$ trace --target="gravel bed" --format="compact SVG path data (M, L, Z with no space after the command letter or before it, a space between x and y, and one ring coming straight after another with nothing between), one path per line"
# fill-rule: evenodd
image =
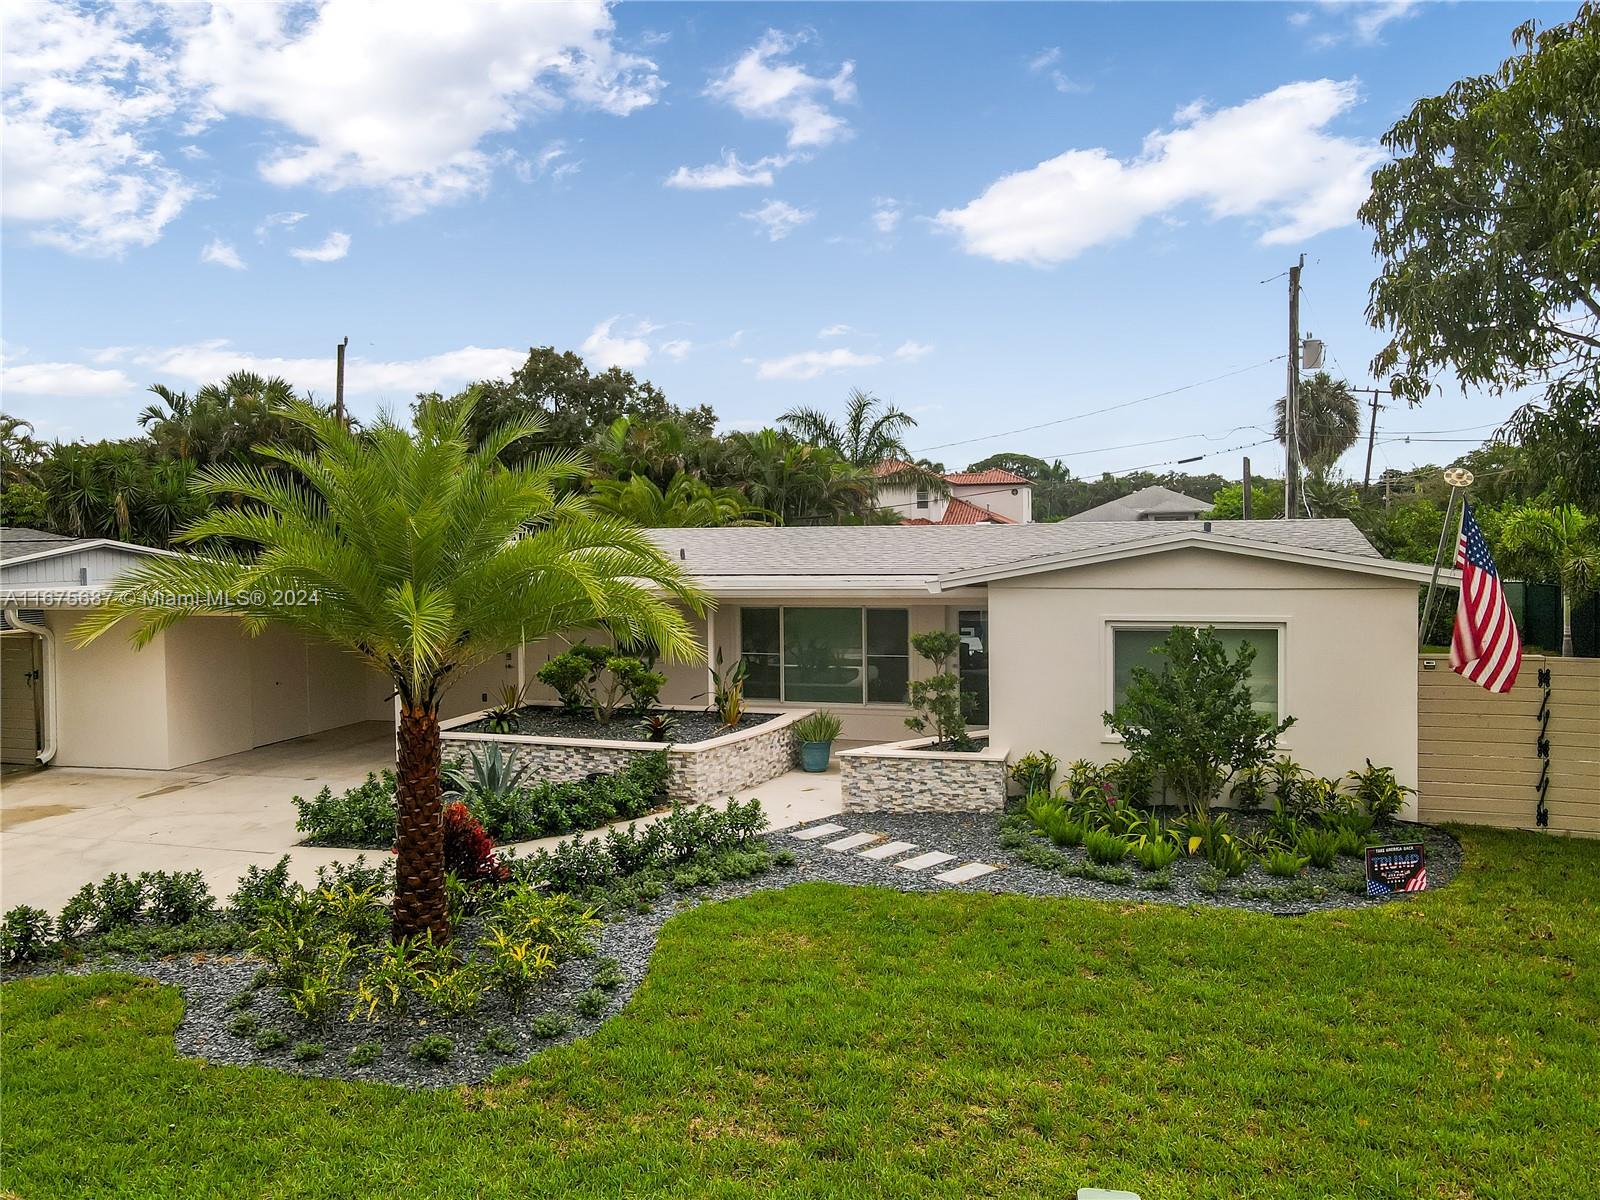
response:
M473 1016L451 1020L414 1018L372 1023L346 1020L342 1010L315 1027L302 1022L270 987L257 988L250 1008L260 1028L281 1028L288 1038L281 1047L264 1051L228 1028L242 1011L229 1006L255 979L261 963L248 957L181 956L153 962L87 962L65 969L76 975L116 969L179 987L187 1006L175 1040L180 1054L216 1063L265 1066L307 1075L421 1088L481 1082L499 1068L528 1060L544 1049L586 1036L621 1009L643 978L663 925L673 916L695 906L814 880L915 892L946 890L1238 908L1276 916L1403 901L1404 897L1371 898L1338 890L1333 872L1312 871L1330 889L1323 898L1282 903L1239 897L1240 886L1282 884L1255 866L1212 896L1198 888L1206 864L1183 857L1172 866L1172 887L1161 892L1076 878L1021 863L999 843L999 819L985 814L881 813L826 818L852 832L870 832L917 845L900 858L935 849L957 856L949 862L919 873L824 847L831 837L800 841L785 831L768 836L770 849L790 851L796 861L757 877L684 892L670 888L648 913L630 912L607 923L597 932L594 956L566 961L517 1012L498 993L491 993ZM1429 826L1393 824L1377 830L1386 840L1426 842L1430 888L1447 885L1460 869L1461 849L1453 837ZM598 1015L584 1016L575 1007L605 959L616 960L623 978ZM406 1053L410 1043L437 1032L455 1042L448 1062L418 1063ZM962 885L937 880L938 871L977 860L1005 868ZM371 1065L352 1067L344 1062L352 1047L371 1040L382 1044L382 1055ZM556 1013L572 1022L565 1032L547 1039L534 1034L535 1019ZM511 1041L509 1053L479 1048L485 1031L497 1025ZM298 1063L290 1054L296 1042L318 1042L326 1048L323 1057ZM1235 822L1248 832L1258 818L1235 817ZM1063 851L1077 863L1085 858L1079 849ZM1340 869L1354 869L1360 860L1347 859ZM1147 877L1134 866L1135 884Z
M608 725L601 725L588 714L573 714L557 707L536 705L519 708L513 716L516 735L646 742L650 739L640 728L640 719L629 713L619 712ZM774 714L756 713L747 714L732 728L725 726L715 712L667 710L676 721L676 727L670 739L672 743L694 743L761 725L773 719ZM491 733L483 720L458 727L451 732Z

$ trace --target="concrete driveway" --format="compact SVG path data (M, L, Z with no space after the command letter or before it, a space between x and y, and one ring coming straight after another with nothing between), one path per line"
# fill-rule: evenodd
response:
M348 726L171 771L120 771L54 767L0 779L0 909L26 903L54 913L86 882L99 882L107 873L200 869L219 900L225 900L249 865L272 866L283 854L291 854L291 878L311 884L320 865L354 859L358 851L298 846L292 795L310 796L326 785L338 792L362 781L368 773L394 764L393 734L386 722L372 722ZM791 772L738 794L738 800L760 799L774 829L797 825L841 811L837 758L825 773ZM520 853L555 844L561 837L516 844ZM369 861L384 857L384 851L365 851Z
M169 771L50 768L0 779L0 907L30 904L55 912L81 885L114 872L200 869L219 898L225 899L250 864L270 866L296 843L294 794L310 796L326 784L338 791L363 781L367 773L394 764L393 735L388 723L368 721ZM353 852L294 849L295 876L309 883L318 863L355 857Z

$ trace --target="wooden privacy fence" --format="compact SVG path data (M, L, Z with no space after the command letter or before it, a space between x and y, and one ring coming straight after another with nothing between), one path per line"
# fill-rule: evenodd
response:
M1526 829L1538 828L1542 794L1549 832L1600 837L1600 659L1563 658L1526 655L1515 688L1504 696L1491 693L1449 671L1447 656L1423 657L1419 662L1419 817L1426 822L1454 821Z

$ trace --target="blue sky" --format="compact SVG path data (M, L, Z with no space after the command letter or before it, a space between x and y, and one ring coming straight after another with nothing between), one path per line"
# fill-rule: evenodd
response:
M150 382L188 389L247 365L331 396L333 345L349 335L348 398L358 415L509 370L531 345L552 344L651 378L678 404L711 403L727 428L759 427L795 403L837 408L850 387L864 387L917 415L911 446L956 467L1003 448L1065 459L1079 475L1210 454L1186 469L1234 473L1283 387L1285 267L1306 254L1302 328L1328 342L1332 367L1360 386L1379 338L1362 317L1374 260L1354 216L1383 131L1418 97L1498 64L1519 21L1567 19L1570 4L845 5L367 5L330 3L236 9L13 5L5 11L4 408L53 438L130 435ZM1511 402L1451 391L1416 409L1382 414L1378 466L1444 460L1491 432ZM1061 419L1226 374L1230 377L1087 419ZM1249 450L1261 471L1276 459L1265 444ZM1459 442L1393 441L1407 431Z

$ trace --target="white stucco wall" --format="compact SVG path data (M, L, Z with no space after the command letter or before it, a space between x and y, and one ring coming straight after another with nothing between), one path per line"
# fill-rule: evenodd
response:
M142 651L135 652L121 629L111 631L85 647L74 647L67 636L85 613L79 610L46 611L45 623L56 635L55 670L45 685L57 687L57 753L53 764L63 766L165 769L169 764L168 711L164 633Z
M254 746L251 697L251 677L244 635L236 619L213 617L184 620L163 635L168 719L168 758L165 766L176 767L250 749ZM156 655L154 646L140 654Z
M953 485L951 494L980 508L986 508L998 515L1017 523L1030 523L1032 519L1032 490L1029 486L996 484Z
M1286 752L1309 769L1331 777L1362 766L1365 758L1395 767L1399 780L1414 787L1417 779L1416 585L1322 567L1310 567L1199 549L1185 549L990 584L991 731L1017 755L1046 749L1064 762L1082 758L1104 761L1121 755L1121 746L1105 727L1100 715L1110 706L1111 622L1124 619L1193 624L1240 622L1283 625L1280 711L1298 718L1281 742Z

